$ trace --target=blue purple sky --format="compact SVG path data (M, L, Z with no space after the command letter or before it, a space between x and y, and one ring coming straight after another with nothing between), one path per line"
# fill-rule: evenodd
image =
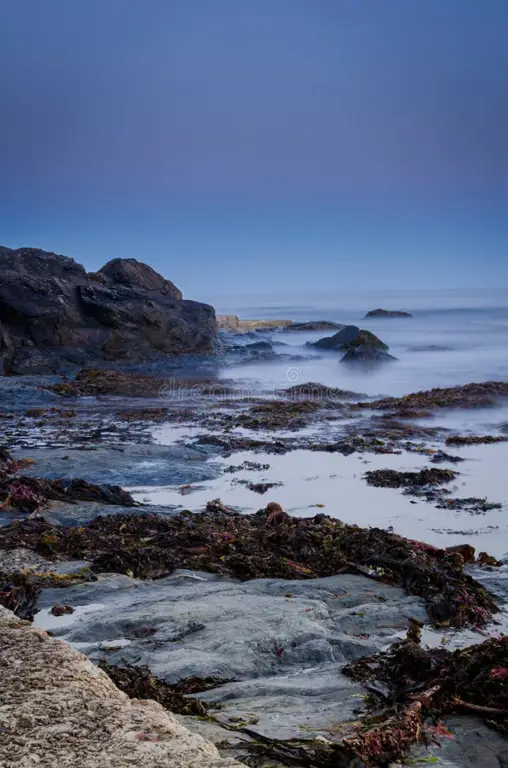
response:
M0 243L13 247L32 245L72 255L92 270L114 256L146 260L182 287L186 294L204 298L209 293L371 288L508 287L508 0L164 0L4 0L0 4L0 99Z

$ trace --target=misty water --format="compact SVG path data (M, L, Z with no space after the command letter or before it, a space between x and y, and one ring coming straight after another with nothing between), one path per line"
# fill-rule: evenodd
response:
M294 296L217 298L217 314L237 314L243 319L329 320L368 328L386 342L397 361L373 366L340 364L341 352L315 349L306 345L334 331L301 332L280 330L234 335L228 341L238 344L270 339L277 355L272 359L233 363L227 357L220 375L239 384L243 396L260 394L269 398L282 388L310 381L370 395L401 395L425 389L508 378L508 301L502 291L478 292L396 293L390 296L371 293L313 297ZM224 465L250 459L268 463L271 468L256 475L256 480L282 483L263 498L236 480L253 479L253 473L225 474L204 483L182 498L179 486L138 486L131 488L137 499L159 504L170 504L198 510L211 498L218 497L244 511L252 513L274 497L293 515L313 515L318 504L333 516L362 525L392 526L396 532L444 547L467 540L502 557L508 552L508 524L505 517L508 506L508 485L503 469L508 461L508 444L466 446L454 451L467 460L459 466L460 475L453 489L455 496L475 496L502 504L502 508L478 516L436 508L422 501L416 503L396 490L368 488L363 477L367 469L387 467L404 470L417 470L428 464L428 457L411 453L391 456L326 454L300 450L281 456L244 453L224 460ZM508 404L501 402L497 407L438 411L431 420L431 425L471 434L498 434L508 422ZM154 440L161 445L186 440L199 434L200 428L169 425L154 429ZM378 307L412 312L413 318L364 319L365 312ZM236 432L258 438L260 434L237 428ZM435 450L441 445L438 439L427 441ZM336 428L340 430L347 423L339 418ZM326 429L335 430L334 422L328 422ZM279 433L287 438L291 434L283 430Z
M332 332L322 331L313 333L280 331L261 335L288 347L276 346L278 352L303 358L291 361L283 358L275 361L228 367L227 376L243 381L245 386L270 390L294 383L312 381L374 395L399 395L435 387L446 387L480 381L508 379L508 297L505 290L478 292L439 291L433 292L395 292L391 294L373 292L312 296L285 295L271 296L216 297L218 314L237 314L243 319L272 318L303 322L311 320L326 320L357 325L373 332L389 345L389 353L399 359L395 362L370 369L339 365L337 352L326 353L306 346L306 342L312 342ZM413 313L412 318L364 318L365 312L379 307Z

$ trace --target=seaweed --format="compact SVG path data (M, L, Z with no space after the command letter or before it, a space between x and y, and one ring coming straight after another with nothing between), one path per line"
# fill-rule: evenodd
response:
M99 662L98 666L107 674L117 687L131 698L155 700L170 711L177 714L206 717L210 708L218 709L218 705L211 702L206 702L196 698L189 698L188 694L194 694L214 688L230 681L220 678L203 678L193 677L182 680L175 684L170 684L153 675L147 666L110 666L104 657Z
M309 518L290 517L275 501L253 515L238 514L215 499L202 513L183 512L171 518L154 514L99 516L83 527L59 527L40 520L17 521L0 529L0 549L26 547L46 557L88 560L96 573L109 572L130 573L136 578L151 579L167 576L178 568L189 568L227 575L242 580L260 578L308 579L348 572L357 573L403 588L409 594L422 596L431 620L435 625L484 626L498 610L495 599L464 570L464 560L461 555L408 539L386 530L349 525L321 513Z

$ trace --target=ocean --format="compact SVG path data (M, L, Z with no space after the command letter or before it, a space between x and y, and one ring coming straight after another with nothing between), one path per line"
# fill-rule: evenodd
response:
M414 292L389 295L365 293L331 296L270 296L216 297L214 301L218 314L237 314L243 319L329 320L368 328L386 342L397 360L373 366L340 364L341 353L318 350L305 343L330 335L333 331L301 332L280 330L230 334L229 344L248 344L257 340L270 340L276 354L269 359L246 362L243 356L226 355L220 375L240 388L242 397L256 396L273 397L279 390L300 383L312 382L374 396L398 396L416 391L491 380L508 380L508 292ZM404 495L399 490L370 488L363 477L367 469L419 470L429 465L429 455L403 452L388 455L357 452L350 456L301 449L279 456L246 450L218 460L224 465L263 462L268 467L255 479L282 484L262 500L243 483L252 478L252 472L239 470L233 475L225 473L195 488L183 504L195 510L202 508L210 498L218 498L246 512L254 512L273 496L291 515L313 515L317 506L347 522L393 528L396 532L442 547L467 541L500 557L508 553L508 484L504 469L508 460L508 443L454 447L453 452L465 460L459 466L459 477L450 489L454 496L486 498L503 506L477 515L436 506ZM424 426L439 427L463 434L492 435L508 433L508 403L501 402L495 407L450 410L441 408L430 419L414 420ZM138 500L159 504L182 504L178 486L144 486L131 488ZM202 432L200 425L188 427L169 424L153 429L154 442L165 445L194 438ZM330 437L355 424L339 417L336 422L330 421L297 433ZM379 307L412 312L413 318L364 319L365 312ZM269 439L274 436L239 427L234 434ZM433 451L442 446L443 436L426 441ZM280 431L284 440L293 436L290 429Z
M210 300L216 306L217 314L237 314L243 319L289 319L294 321L327 320L360 326L373 332L389 346L390 354L398 358L396 362L371 368L339 365L337 352L325 353L305 345L331 333L327 331L309 333L280 331L261 335L275 341L277 351L285 354L278 360L228 366L222 374L243 381L245 386L269 391L292 383L311 381L373 395L401 395L424 389L452 386L477 381L508 380L508 290L474 291L437 291L385 292L310 295L218 296ZM366 312L379 307L413 313L412 318L364 318ZM298 359L287 361L288 354Z

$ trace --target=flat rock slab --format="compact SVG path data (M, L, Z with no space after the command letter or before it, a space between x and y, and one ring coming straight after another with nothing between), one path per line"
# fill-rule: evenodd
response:
M96 662L105 653L110 664L147 664L153 673L171 683L190 676L218 677L235 681L198 695L201 699L222 704L218 716L225 721L235 717L257 721L256 730L269 737L285 738L327 734L339 723L357 718L354 711L363 702L363 691L339 671L349 661L379 651L408 627L412 616L424 622L428 618L419 597L407 597L403 591L360 576L344 575L305 581L261 579L242 583L204 573L180 571L165 579L147 583L119 575L100 576L99 581L65 589L65 603L74 606L94 606L92 610L56 618L49 615L50 607L63 599L61 591L45 589L40 600L41 613L34 618L37 625L50 626L53 633L79 647Z
M16 457L32 457L36 463L23 473L54 479L60 478L66 480L76 477L84 477L89 482L115 484L124 487L163 485L179 485L185 483L201 482L218 476L220 468L209 461L211 455L204 450L192 447L176 445L132 444L126 443L119 447L97 444L94 450L81 451L71 448L56 448L51 451L40 449L23 450L16 453Z
M241 768L235 760L221 758L215 746L183 727L174 717L155 702L132 700L117 689L108 677L79 652L15 617L10 611L0 607L0 660L2 684L0 694L0 764L4 768L45 768L78 766L82 768L138 768Z

